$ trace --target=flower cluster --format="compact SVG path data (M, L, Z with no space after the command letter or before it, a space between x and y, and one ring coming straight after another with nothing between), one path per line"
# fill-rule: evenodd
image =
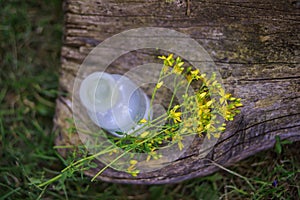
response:
M209 78L208 75L200 73L199 69L194 69L191 67L184 67L185 64L180 57L174 58L173 54L157 57L162 60L164 64L161 71L160 76L152 95L151 104L156 96L156 92L164 85L164 80L170 76L174 76L174 93L167 109L167 113L155 119L148 121L144 119L140 120L140 124L144 125L145 131L137 137L129 136L122 138L114 139L115 144L122 149L132 148L130 152L147 153L146 163L151 159L157 159L161 158L157 150L169 147L176 144L180 151L184 148L184 138L191 135L205 136L209 139L212 137L219 138L222 132L226 129L226 125L225 121L233 120L235 115L240 112L237 108L242 106L241 99L233 97L231 94L226 93L222 86L216 79L216 74L211 74ZM183 102L179 103L174 103L173 98L178 88L183 89L186 91L183 95ZM132 162L126 172L136 175L138 171L135 169L137 162ZM187 92L189 87L194 87L193 94ZM161 125L162 120L167 123Z

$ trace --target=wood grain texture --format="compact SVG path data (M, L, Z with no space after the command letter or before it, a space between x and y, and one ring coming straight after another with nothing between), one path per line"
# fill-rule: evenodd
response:
M299 57L300 1L266 0L226 0L222 1L214 0L191 0L189 7L189 15L187 15L187 6L185 1L143 0L65 0L64 4L65 16L64 43L62 50L62 67L60 73L60 89L70 95L57 99L57 109L55 121L60 130L60 135L57 139L57 144L77 144L79 141L75 134L70 137L66 137L68 125L65 120L72 117L70 106L74 79L81 63L88 53L100 42L120 32L134 28L147 27L161 27L173 29L189 35L200 43L212 57L221 73L226 90L236 96L242 98L244 106L240 115L232 122L228 123L228 128L215 146L205 159L199 159L197 141L193 143L192 148L181 158L163 169L150 173L140 174L136 177L110 169L106 170L99 178L106 181L125 183L152 184L172 183L195 177L207 175L219 169L211 164L209 159L223 165L228 166L258 152L272 147L275 142L275 136L279 135L282 139L288 139L294 141L300 140L300 61ZM114 62L108 71L122 74L140 62L137 58L154 58L151 53L138 52ZM87 173L93 175L103 166L99 162L99 168Z

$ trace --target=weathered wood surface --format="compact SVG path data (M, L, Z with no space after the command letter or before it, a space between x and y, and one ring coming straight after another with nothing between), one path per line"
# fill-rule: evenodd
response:
M300 60L299 56L300 2L296 0L248 0L226 0L222 1L214 0L192 0L190 6L190 12L187 16L187 6L185 1L178 1L168 2L164 0L66 0L64 4L65 16L64 44L62 48L62 65L60 79L61 90L67 92L69 96L57 99L57 111L55 121L60 129L60 135L57 139L57 144L77 144L79 141L75 134L71 139L66 137L68 124L65 118L71 118L70 99L72 93L73 81L79 66L91 49L105 39L125 30L142 27L163 27L173 29L189 35L200 43L208 52L215 62L222 76L226 90L243 99L242 113L232 122L228 123L228 128L212 151L205 157L226 166L273 146L277 134L283 139L295 141L300 140ZM167 183L175 182L199 176L204 176L216 171L218 167L214 166L206 159L199 159L197 152L197 142L195 142L191 150L182 158L167 167L151 173L141 174L136 177L110 169L106 170L99 178L103 180L115 182L144 184ZM136 60L132 59L121 63L116 62L111 71L121 73L129 69ZM97 169L88 173L90 174L96 173Z

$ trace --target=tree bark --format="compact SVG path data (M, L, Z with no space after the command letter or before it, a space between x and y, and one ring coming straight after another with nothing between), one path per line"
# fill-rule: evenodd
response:
M157 171L141 174L136 177L108 168L99 178L106 181L125 183L150 184L172 183L196 177L208 175L218 170L217 166L212 164L210 160L224 166L228 166L256 153L270 148L274 145L276 134L282 139L294 141L300 141L300 83L299 48L300 2L296 0L267 0L263 1L257 0L244 1L240 0L190 0L188 5L186 1L146 0L65 0L64 4L65 16L64 43L62 50L62 64L60 76L61 91L67 93L58 98L55 121L60 131L56 141L57 145L77 144L81 143L75 133L72 137L68 137L67 129L69 125L65 119L72 118L71 99L74 80L78 69L83 60L94 47L107 38L126 30L143 27L163 27L173 29L189 35L202 45L214 60L221 74L226 91L242 99L244 106L234 121L228 123L226 130L212 150L204 159L199 157L196 141L185 155L168 166ZM140 62L134 56L118 60L108 69L112 72L122 74ZM99 168L86 172L92 176L104 166L99 162ZM139 52L142 57L147 53Z

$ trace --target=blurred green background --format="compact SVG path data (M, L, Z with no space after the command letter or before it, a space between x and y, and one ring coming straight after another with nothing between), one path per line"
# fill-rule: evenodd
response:
M46 188L38 188L36 185L58 174L65 166L66 162L58 154L54 148L54 140L56 133L52 132L53 126L52 120L55 108L55 99L59 94L58 87L58 81L60 62L60 49L62 44L63 24L62 0L41 1L33 0L0 0L0 97L0 199L109 199L245 199L300 199L300 164L299 143L290 144L286 141L278 141L273 149L250 158L231 167L228 171L224 170L207 177L197 178L177 184L148 186L136 185L124 185L101 182L90 182L91 178L80 174L68 177L63 181L58 181Z

